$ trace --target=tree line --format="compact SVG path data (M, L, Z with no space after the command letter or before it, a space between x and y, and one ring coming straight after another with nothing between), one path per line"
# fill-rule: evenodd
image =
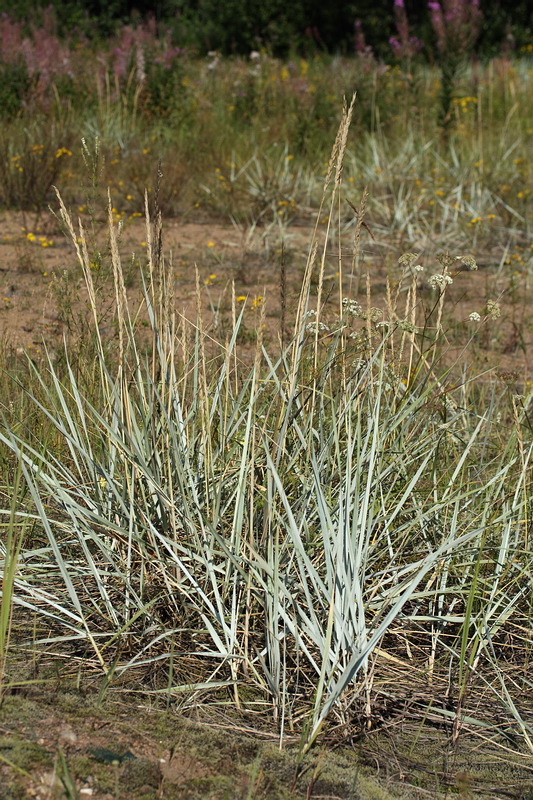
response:
M200 54L213 50L226 54L244 54L263 48L277 56L286 56L292 53L308 54L319 52L349 54L355 52L363 40L369 52L386 59L391 59L391 39L396 36L395 0L330 0L327 4L322 0L241 0L95 0L20 0L15 5L9 0L0 0L0 12L33 24L52 7L60 32L65 33L77 29L88 37L105 37L111 35L118 25L153 16L160 27L171 31L175 44L187 47ZM454 0L454 6L479 5L481 24L474 51L481 57L527 50L533 38L533 17L530 0L516 0L511 4L503 0ZM420 40L419 56L431 60L436 54L436 41L427 0L405 0L405 9L411 34ZM440 0L445 4L451 0Z

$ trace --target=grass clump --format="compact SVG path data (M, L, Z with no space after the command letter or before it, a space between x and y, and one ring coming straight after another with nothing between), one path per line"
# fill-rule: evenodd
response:
M269 344L265 332L266 301L258 304L255 345L242 351L238 343L245 310L232 294L230 332L219 341L205 324L197 276L197 316L192 321L174 312L170 261L163 256L160 211L151 220L146 202L148 258L141 309L131 308L125 286L113 209L109 201L109 266L113 279L116 331L114 352L104 343L86 233L81 222L77 228L60 197L59 210L83 272L93 320L94 369L87 384L67 347L60 369L50 357L42 367L30 366L29 402L58 441L58 449L40 447L35 437L9 424L0 433L6 463L14 459L28 489L14 517L31 525L31 536L23 541L9 595L15 621L30 613L40 634L17 644L75 655L98 677L100 702L115 687L133 684L185 711L204 701L270 717L281 743L289 736L300 736L302 757L325 730L355 737L406 711L446 729L453 744L464 731L504 742L520 753L533 750L531 709L527 705L530 602L530 395L507 403L445 362L443 308L458 259L446 253L439 256L427 306L419 294L416 255L401 257L402 281L388 285L383 308L374 307L370 278L359 275L360 295L343 298L343 257L338 249L339 290L334 309L326 296L327 243L341 240L344 163L353 104L346 107L326 171L324 189L303 278L292 335ZM354 229L354 271L365 225L363 196ZM142 318L148 320L149 339L140 335ZM462 262L473 269L476 261L463 255Z

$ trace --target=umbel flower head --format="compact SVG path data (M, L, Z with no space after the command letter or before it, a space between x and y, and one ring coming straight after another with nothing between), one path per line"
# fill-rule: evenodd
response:
M491 319L497 319L501 317L501 310L500 306L497 302L492 300L488 300L486 304L486 308L487 314Z
M434 274L429 278L429 282L430 286L434 289L440 289L441 291L446 288L446 286L453 283L453 280L451 276L447 274Z

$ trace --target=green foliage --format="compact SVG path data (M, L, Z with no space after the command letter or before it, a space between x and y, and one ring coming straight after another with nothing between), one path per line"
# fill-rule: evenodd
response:
M167 66L152 60L147 68L146 85L146 95L143 103L144 109L150 117L163 118L171 117L176 113L182 120L187 111L187 104L189 97L189 91L183 81L185 74L184 66L179 60L175 60L171 65Z
M31 85L31 80L28 74L26 65L22 59L20 61L11 63L0 62L0 101L1 115L3 119L10 119L15 116L21 111Z
M32 124L27 126L18 118L3 126L3 136L0 140L0 207L39 211L51 198L51 186L56 183L64 161L71 159L72 153L67 146L70 138L61 123L57 124L36 118Z
M215 49L228 54L245 53L265 47L276 56L284 56L291 52L342 51L349 52L353 51L353 27L356 16L363 16L371 27L375 25L383 37L389 33L390 21L375 12L375 5L368 2L358 3L334 3L327 6L319 2L296 2L288 4L278 0L245 2L237 0L222 4L209 0L197 0L191 2L176 0L175 7L178 16L174 28L177 37L186 43L192 43L202 52Z
M297 4L287 4L279 0L262 3L258 0L248 3L235 0L222 4L209 0L200 0L195 3L179 3L177 10L179 15L176 33L187 42L191 42L202 52L209 50L219 50L226 53L246 53L258 49L266 43L276 52L281 47L286 53L291 31L294 35L299 30L300 34L294 43L296 47L300 44L305 26L305 19L302 15L302 8Z
M301 0L288 4L278 0L231 0L225 4L213 0L158 0L154 3L143 0L111 0L107 2L92 0L83 3L78 0L22 0L15 5L7 0L0 0L0 10L25 22L29 28L38 25L49 8L54 9L59 31L63 35L74 30L91 39L111 36L120 24L154 16L163 29L173 29L176 42L203 53L216 49L226 54L247 54L252 50L265 47L273 54L283 56L297 51L306 54L322 51L352 53L354 49L354 23L357 18L362 22L367 42L379 57L390 58L389 36L394 33L393 0L353 0L347 4L337 0L326 5L318 0ZM478 53L485 56L497 55L504 49L520 48L530 44L533 32L529 0L519 0L510 7L497 3L485 3L482 7L484 17ZM428 17L427 0L407 0L406 7L413 34L424 40L427 54L433 51L433 39Z

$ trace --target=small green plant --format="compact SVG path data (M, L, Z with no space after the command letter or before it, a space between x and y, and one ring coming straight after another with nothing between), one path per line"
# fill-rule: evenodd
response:
M27 96L31 83L25 63L21 59L19 62L7 63L0 63L0 105L3 119L12 119L22 110L24 100Z
M77 789L75 780L70 771L67 760L63 751L59 748L57 755L57 768L59 779L63 787L65 800L79 800L79 793Z
M3 538L1 572L0 625L0 704L10 683L8 672L8 657L12 626L13 604L16 593L16 579L19 572L19 557L25 541L28 524L27 520L19 515L19 510L24 501L24 485L22 481L21 461L16 466L11 487L11 501L6 520L1 523L6 533Z
M69 148L68 135L61 124L35 120L29 125L18 119L4 125L0 145L0 207L26 211L40 212L52 198L52 186L56 183L64 162L72 157L72 152Z

